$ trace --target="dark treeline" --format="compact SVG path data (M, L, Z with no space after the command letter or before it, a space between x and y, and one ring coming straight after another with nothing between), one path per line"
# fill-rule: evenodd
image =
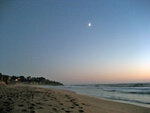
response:
M20 83L27 84L31 84L46 85L63 85L63 84L59 82L53 81L46 79L43 77L35 77L27 76L29 77L19 76L15 76L3 75L1 72L0 75L0 83L3 84L13 84Z

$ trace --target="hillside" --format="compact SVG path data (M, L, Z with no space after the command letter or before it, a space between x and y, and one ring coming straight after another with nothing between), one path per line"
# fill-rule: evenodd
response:
M19 76L15 76L3 75L1 72L0 74L0 84L16 84L17 83L30 84L45 85L64 85L62 83L55 81L49 80L43 77L35 77L27 76L29 77Z

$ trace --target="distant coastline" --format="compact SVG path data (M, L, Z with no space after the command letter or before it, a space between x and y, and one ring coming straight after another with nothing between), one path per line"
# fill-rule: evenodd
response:
M0 75L0 84L19 84L17 83L26 84L43 85L54 85L52 86L64 85L62 83L55 81L49 80L43 77L32 77L30 76L26 77L22 76L15 76L3 75L1 72Z

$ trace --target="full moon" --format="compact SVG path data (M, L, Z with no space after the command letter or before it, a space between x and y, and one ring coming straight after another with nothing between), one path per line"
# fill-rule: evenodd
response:
M91 27L91 23L88 23L88 27Z

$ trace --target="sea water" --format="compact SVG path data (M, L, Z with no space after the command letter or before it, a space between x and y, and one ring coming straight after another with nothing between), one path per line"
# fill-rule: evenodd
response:
M49 88L54 88L68 90L76 92L76 93L86 95L95 97L100 98L107 99L120 102L132 104L140 106L149 107L150 109L150 84L143 84L139 83L141 84L101 84L83 85L74 85L56 86L55 87L49 86L42 86L40 87Z

